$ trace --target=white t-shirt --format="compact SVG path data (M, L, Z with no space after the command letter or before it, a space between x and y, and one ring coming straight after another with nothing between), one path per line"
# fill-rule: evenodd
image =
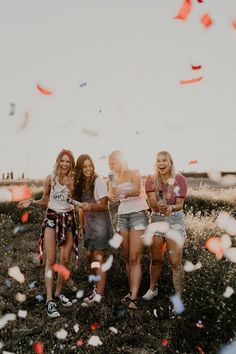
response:
M105 180L100 176L98 176L95 181L94 190L94 197L97 203L101 198L107 197L108 195L107 186Z

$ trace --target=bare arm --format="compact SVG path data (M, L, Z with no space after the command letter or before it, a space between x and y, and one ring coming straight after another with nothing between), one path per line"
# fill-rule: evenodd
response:
M99 199L100 200L96 203L82 203L82 207L84 211L93 211L91 210L100 211L104 211L108 209L108 197L106 197Z
M125 198L132 197L136 197L140 195L141 185L141 175L138 170L134 170L133 172L132 170L132 181L134 186L133 189L125 194Z

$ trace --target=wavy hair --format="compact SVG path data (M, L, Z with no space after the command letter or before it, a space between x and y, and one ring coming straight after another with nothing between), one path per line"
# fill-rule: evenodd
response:
M124 152L119 150L115 150L113 151L112 151L110 155L108 157L109 160L113 158L117 160L120 164L121 168L121 170L128 170L128 165L127 161L126 161L124 156Z
M76 162L75 171L75 196L77 200L81 200L82 195L85 194L92 197L94 192L95 181L97 177L97 176L94 163L91 157L87 154L81 154L78 158ZM87 160L89 160L93 168L93 172L92 176L87 179L84 175L83 173L84 163Z
M52 187L55 185L56 179L59 175L60 168L60 164L64 155L66 155L69 157L70 161L70 168L68 173L68 177L71 178L75 177L74 176L75 163L75 159L73 154L70 150L66 149L62 149L57 156L55 165L54 166L53 172Z
M175 180L176 173L173 159L171 155L168 151L162 150L164 151L160 151L157 153L156 160L161 155L168 159L171 165L169 174L169 178ZM155 162L155 171L153 177L154 177L155 187L157 191L161 190L161 181L162 183L161 177L158 171L157 165ZM168 183L171 192L172 192L174 187L174 183Z

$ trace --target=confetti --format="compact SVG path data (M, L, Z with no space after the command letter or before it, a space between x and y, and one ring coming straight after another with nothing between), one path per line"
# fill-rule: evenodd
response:
M78 290L76 294L76 298L78 298L78 299L83 297L84 293L84 290Z
M57 338L62 340L66 338L68 334L68 332L62 328L63 329L61 329L55 333L55 335Z
M70 275L70 271L64 266L60 264L55 263L53 266L53 270L56 272L57 272L61 275L62 275L65 280L69 279Z
M26 299L26 295L19 292L18 292L15 297L17 301L21 303L25 301Z
M10 103L10 110L9 115L11 116L15 114L15 107L16 107L14 103Z
M159 233L167 233L169 229L169 224L166 222L156 222L149 224L146 228L144 235L142 236L144 244L147 245L147 246L152 244L152 238L154 234Z
M165 338L162 339L162 344L163 346L167 346L168 344L168 340Z
M74 331L77 333L79 330L80 329L78 324L77 324L73 326Z
M96 275L90 274L88 277L88 281L90 282L94 282L92 281L97 282L101 279L101 276L100 275Z
M52 270L48 270L46 274L46 277L50 279L52 279L52 273L53 275Z
M16 315L12 313L8 313L10 314L5 314L4 316L0 318L0 329L4 328L8 321L15 321L16 319Z
M211 25L212 25L213 22L211 18L208 14L206 14L202 16L201 21L202 25L207 28Z
M180 84L184 85L185 84L190 84L198 82L202 80L203 78L203 76L201 76L196 78L185 80L180 80Z
M19 225L15 226L15 227L13 231L13 234L16 235L22 233L24 233L27 229L28 228L24 225Z
M236 21L235 19L232 23L232 26L235 30L236 28Z
M27 126L29 119L29 113L27 112L25 112L24 119L19 129L21 129L21 130L25 128Z
M45 88L38 84L37 85L37 89L44 95L52 95L52 91L49 90Z
M76 345L78 347L82 347L84 345L84 341L82 339L78 339L80 340L77 340Z
M192 65L192 70L200 70L201 69L201 65L196 66Z
M91 330L93 330L93 331L97 330L97 329L99 326L100 325L96 322L92 323L90 326Z
M91 336L88 341L87 343L92 346L95 346L102 345L102 341L100 340L99 336Z
M19 186L15 185L11 187L12 199L13 202L17 202L22 201L22 200L31 198L32 194L31 188L26 185L23 185Z
M185 272L191 272L195 270L200 269L202 267L202 263L200 262L199 262L195 265L191 262L190 261L186 261L184 265L184 267L183 267Z
M115 233L111 239L109 241L109 245L114 248L117 249L119 248L123 240L123 238L120 234L116 233Z
M44 345L40 342L35 342L32 346L36 354L43 354L44 352Z
M91 269L98 268L100 268L100 263L98 262L92 262L91 265Z
M22 318L26 318L27 316L27 311L25 310L19 310L18 313L18 317Z
M224 254L226 258L228 258L231 262L236 263L236 247L232 247L228 248L227 250L225 250Z
M220 183L221 181L222 175L221 177L221 172L217 171L209 171L208 174L208 178L215 182Z
M4 285L8 288L10 288L12 285L11 281L9 279L5 279L4 281Z
M21 215L21 221L22 223L26 223L28 220L30 212L26 211Z
M106 262L101 265L101 269L104 273L105 272L111 268L113 261L113 257L114 259L113 255L110 255L107 260Z
M2 342L0 342L0 350L4 347L4 343Z
M223 229L229 234L233 236L235 236L236 234L236 221L233 216L226 212L220 212L216 220L216 224L221 228Z
M234 341L229 344L223 346L220 351L219 354L235 354L236 352L236 341Z
M211 253L215 254L215 255L217 259L221 259L223 257L224 253L224 251L219 238L217 237L211 236L205 243L205 248L207 248Z
M227 234L223 234L220 239L221 243L223 249L226 250L226 249L231 247L232 246L232 242L230 236Z
M8 275L20 283L24 283L25 279L23 274L21 272L18 266L13 266L8 269Z
M82 82L80 85L80 87L84 87L87 86L87 82Z
M184 2L178 14L174 19L186 20L190 13L192 9L192 5L191 0L184 0Z
M29 285L28 283L28 288L30 289L34 289L37 285L37 281L35 281L31 282Z
M100 134L96 131L91 129L85 128L82 129L82 134L88 135L89 136L96 137Z
M189 163L189 165L197 164L198 162L198 160L190 160Z
M221 180L221 184L224 186L232 186L236 185L236 176L231 174L226 174L228 175L223 176Z
M223 294L224 297L229 298L234 292L233 288L228 286L227 286Z
M6 187L0 187L0 202L8 202L12 201L12 194L10 190Z
M173 311L177 314L182 314L180 313L184 312L185 308L183 304L182 300L179 294L176 294L172 296L171 295L170 299L174 308L173 307Z
M154 316L158 318L157 311L156 309L153 310Z
M118 332L118 330L114 327L109 327L109 330L114 333L117 334Z
M44 302L44 296L40 294L36 295L35 297L38 301L40 303Z
M182 247L184 243L184 238L178 231L173 229L169 229L166 234L166 237L171 240L175 242L179 247Z

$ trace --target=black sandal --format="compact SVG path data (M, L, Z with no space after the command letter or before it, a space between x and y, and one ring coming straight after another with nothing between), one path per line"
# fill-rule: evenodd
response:
M135 299L130 299L129 302L128 309L137 310L138 308L138 299L137 298Z

